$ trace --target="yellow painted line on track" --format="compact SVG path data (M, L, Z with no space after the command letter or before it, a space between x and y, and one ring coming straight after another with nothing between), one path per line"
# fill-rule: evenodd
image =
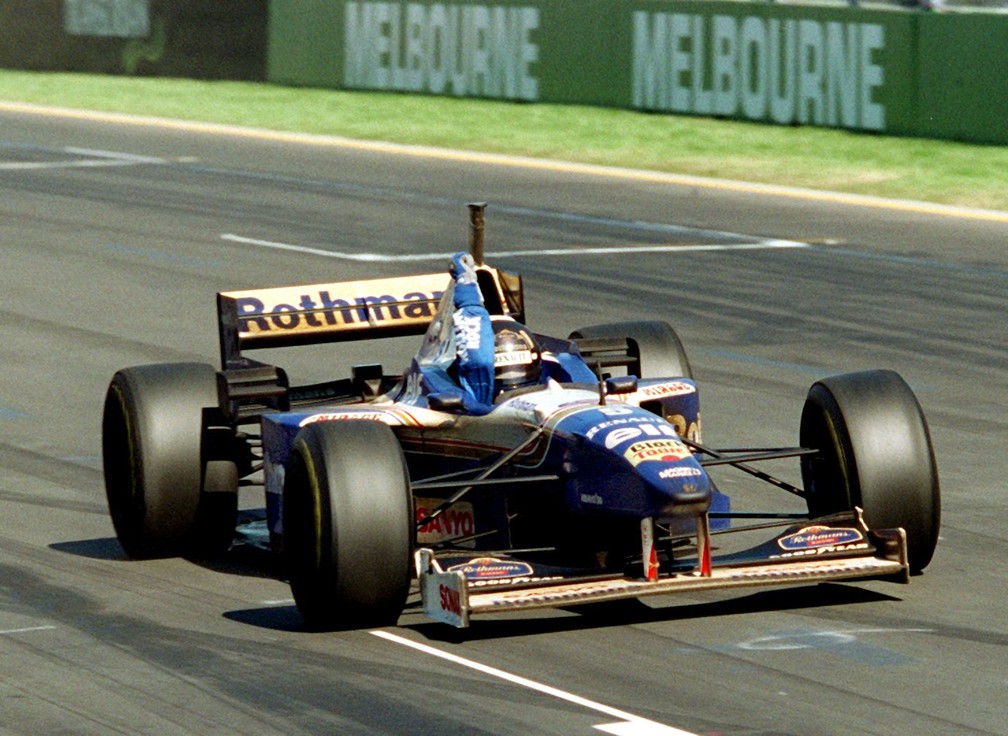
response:
M356 139L335 136L271 130L224 124L189 121L158 117L83 110L27 103L0 101L0 112L36 115L67 119L158 128L194 133L229 136L256 140L335 148L443 161L479 164L650 183L693 187L707 190L759 195L856 207L864 207L900 212L1008 224L1008 212L864 195L662 172L507 155Z

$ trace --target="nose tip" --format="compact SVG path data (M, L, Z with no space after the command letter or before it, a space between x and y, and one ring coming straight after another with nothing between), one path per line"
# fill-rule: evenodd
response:
M711 498L711 492L709 487L681 489L665 494L667 499L662 509L662 515L668 517L692 517L706 512L710 506Z

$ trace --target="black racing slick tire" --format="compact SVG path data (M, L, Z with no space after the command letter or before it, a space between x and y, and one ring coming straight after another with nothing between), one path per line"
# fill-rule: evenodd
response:
M820 450L817 454L802 457L801 468L810 516L815 517L860 507L870 528L903 528L907 535L909 567L912 573L920 573L931 560L937 543L940 524L940 489L932 442L924 414L912 390L897 373L883 369L830 377L817 382L810 388L802 413L800 428L800 445Z
M571 333L569 339L576 341L583 339L626 339L628 357L636 359L636 368L629 371L639 378L669 378L680 377L693 378L691 367L684 348L675 330L666 321L653 320L649 321L632 321L603 324L580 328Z
M208 456L205 440L204 409L217 406L216 372L211 365L196 363L175 363L140 366L120 370L114 375L106 395L102 423L103 460L107 500L113 525L122 547L130 557L141 558L195 554L202 556L226 550L234 535L237 503L237 472L229 459ZM211 487L212 493L203 493L205 480Z
M411 579L414 532L413 505L407 468L398 440L387 425L367 420L308 424L295 438L286 468L283 504L283 557L294 600L309 629L326 630L393 625L403 610Z

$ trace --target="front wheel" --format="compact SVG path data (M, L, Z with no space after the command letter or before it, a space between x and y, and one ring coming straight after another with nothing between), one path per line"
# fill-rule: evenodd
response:
M309 424L296 436L286 470L283 503L283 546L285 563L295 603L310 628L327 629L394 625L403 609L410 584L414 533L413 505L405 461L397 439L387 424L368 421Z
M937 543L940 523L940 496L938 476L930 434L923 412L911 389L896 372L875 370L830 377L817 382L810 388L801 416L800 439L801 446L819 449L818 454L802 457L801 467L810 516L815 517L859 507L863 508L865 521L872 528L903 528L907 536L909 565L912 572L919 573L931 560Z

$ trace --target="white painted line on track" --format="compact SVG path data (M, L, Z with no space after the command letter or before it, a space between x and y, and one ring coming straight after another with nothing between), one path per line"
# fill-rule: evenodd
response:
M145 164L163 164L167 163L165 159L154 157L136 155L122 152L118 152L71 147L61 149L63 153L81 158L59 161L42 161L0 162L0 171L39 170L78 168L95 168L138 165Z
M73 147L67 147L63 149L68 154L91 157L102 159L110 159L126 163L145 164L143 163L159 164L163 164L167 161L162 158L138 155L121 152Z
M55 630L57 627L50 625L45 625L43 626L26 627L14 629L0 630L0 636L10 635L30 632L51 630Z
M807 248L810 244L783 240L768 240L751 243L713 244L669 244L622 246L573 246L569 248L549 248L509 251L486 252L486 258L491 259L536 256L573 256L639 253L662 253L751 250L790 248ZM397 262L448 261L455 253L388 254L368 253L349 253L295 245L281 242L250 238L234 234L221 234L222 240L261 247L359 262Z
M556 688L425 645L386 631L374 630L370 634L386 640L427 654L537 692L555 698L601 713L608 717L616 718L618 722L596 725L594 729L619 736L697 736L691 732L668 726Z
M353 139L344 137L269 130L224 124L187 121L167 118L92 111L20 102L0 102L0 112L5 112L147 127L276 142L337 148L436 160L489 165L583 175L648 183L688 186L707 190L771 196L782 198L980 221L1008 223L1008 212L864 195L662 172L507 155Z
M80 168L104 168L130 166L136 165L135 162L120 160L81 159L77 160L50 162L0 162L0 171L50 170Z

